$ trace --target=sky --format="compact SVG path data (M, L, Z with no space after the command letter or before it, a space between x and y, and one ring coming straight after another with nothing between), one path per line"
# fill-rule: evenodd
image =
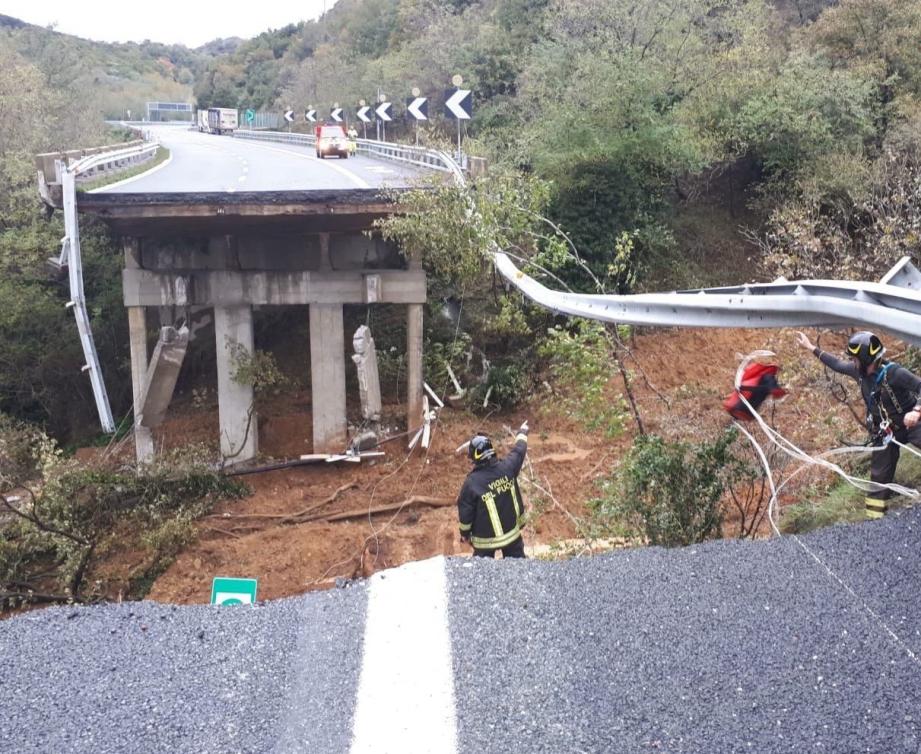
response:
M56 31L98 41L119 42L149 40L168 44L179 43L193 48L217 38L236 37L251 38L266 30L316 18L332 7L336 0L263 0L256 2L245 0L220 0L216 3L199 0L156 0L152 2L126 2L122 0L0 0L0 13L40 26L54 25Z

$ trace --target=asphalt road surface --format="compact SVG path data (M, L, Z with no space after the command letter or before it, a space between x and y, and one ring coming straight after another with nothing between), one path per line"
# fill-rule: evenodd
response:
M921 745L921 507L874 522L829 528L811 535L752 542L721 541L680 549L646 548L563 562L430 559L332 590L250 607L170 606L150 602L43 609L0 623L0 752L77 752L267 752L443 754L662 752L808 752L918 754Z
M408 186L431 172L413 166L356 155L346 159L331 157L318 160L312 147L307 147L206 134L184 128L163 126L149 129L171 153L169 161L142 175L98 189L94 193L238 192L348 189L389 187L398 188Z

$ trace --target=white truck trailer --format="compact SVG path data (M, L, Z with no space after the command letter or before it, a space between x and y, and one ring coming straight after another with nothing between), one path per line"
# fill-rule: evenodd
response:
M238 110L229 108L208 108L208 128L209 132L219 134L232 133L238 126Z

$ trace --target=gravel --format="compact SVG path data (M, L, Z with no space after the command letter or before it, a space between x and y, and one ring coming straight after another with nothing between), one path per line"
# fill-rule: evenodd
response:
M719 541L681 549L646 548L563 562L448 559L447 570L460 754L516 751L576 754L591 752L880 752L921 753L921 508L860 525L830 528L809 536L756 542ZM149 602L41 609L0 623L0 751L17 753L250 752L349 752L369 586L362 582L253 607L172 606Z
M450 562L451 618L460 752L499 752L506 745L527 752L876 752L916 754L921 750L921 606L921 508L873 523L831 528L800 539L851 588L853 595L792 537L752 543L724 541L674 550L647 548L561 563L500 561Z
M347 748L360 662L367 591L362 585L247 607L171 606L147 601L89 607L47 608L0 623L0 752L63 754L67 752L169 753L306 752L342 751Z

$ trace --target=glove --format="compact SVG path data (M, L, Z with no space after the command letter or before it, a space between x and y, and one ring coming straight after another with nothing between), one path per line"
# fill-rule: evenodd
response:
M525 420L522 424L518 430L518 433L523 434L527 436L528 432L529 432L529 428L527 420Z

